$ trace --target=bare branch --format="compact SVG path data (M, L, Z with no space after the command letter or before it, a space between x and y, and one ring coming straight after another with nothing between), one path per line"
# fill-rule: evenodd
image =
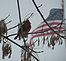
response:
M42 4L37 7L39 8L43 5Z
M5 24L8 24L13 21L11 19L10 21Z
M16 24L18 25L12 27L8 29L7 30L7 31L12 29L18 26L20 24Z

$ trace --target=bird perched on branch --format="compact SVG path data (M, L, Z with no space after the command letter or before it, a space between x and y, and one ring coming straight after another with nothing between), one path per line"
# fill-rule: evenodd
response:
M25 22L24 20L21 27L21 23L20 25L19 23L18 30L17 36L13 39L17 39L19 36L19 39L20 41L22 34L26 39L28 35L27 33L30 31L31 27L31 24L28 18L27 20L26 18Z

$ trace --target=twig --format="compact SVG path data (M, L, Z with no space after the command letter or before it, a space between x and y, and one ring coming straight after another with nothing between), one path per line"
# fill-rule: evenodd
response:
M43 5L42 4L37 7L39 8Z
M20 24L16 24L18 25L12 27L8 29L7 30L7 31L12 29L18 26Z
M3 21L7 19L10 15L10 13L8 16L1 20L3 20Z
M27 18L29 19L33 14L32 12L31 15Z
M13 21L11 19L10 21L5 24L8 24Z

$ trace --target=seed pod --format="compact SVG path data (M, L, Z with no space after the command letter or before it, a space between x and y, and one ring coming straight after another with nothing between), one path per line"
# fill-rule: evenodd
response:
M43 35L43 44L45 44L45 37Z
M40 44L40 40L38 36L38 47Z
M1 42L2 36L1 35L4 35L6 33L7 36L7 27L4 21L2 19L0 22L0 42Z
M3 44L2 49L3 53L2 58L4 59L7 55L9 59L10 58L12 53L11 44L10 43L6 41L5 43L3 40Z

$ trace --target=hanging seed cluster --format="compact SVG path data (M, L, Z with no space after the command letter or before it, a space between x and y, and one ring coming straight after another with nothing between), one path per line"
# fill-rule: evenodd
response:
M5 58L6 57L10 58L12 53L11 44L7 41L3 41L2 52L3 52L2 57L4 60Z
M62 41L61 41L59 36L57 34L53 34L53 36L52 34L48 43L48 47L51 47L51 45L53 50L55 45L55 44L59 42L60 45L60 40L62 45Z
M1 20L0 22L0 44L1 42L2 36L1 35L4 35L6 33L7 35L7 27L5 21Z

